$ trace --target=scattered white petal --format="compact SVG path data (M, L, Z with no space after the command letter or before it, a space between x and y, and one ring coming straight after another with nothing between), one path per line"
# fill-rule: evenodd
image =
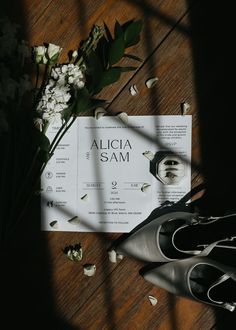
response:
M76 58L78 55L77 49L76 51L75 49L72 53L72 58Z
M84 266L83 264L84 274L84 275L89 276L93 276L95 274L96 270L96 266L93 264L85 264Z
M127 113L123 112L119 113L117 116L124 124L128 124L128 117Z
M73 225L79 225L80 224L80 220L77 216L73 218L68 220L68 224L69 223Z
M106 114L106 110L104 108L100 107L96 108L95 111L94 116L96 120L97 118L97 120L104 116Z
M83 251L80 243L73 246L69 246L64 249L64 252L69 260L78 262L82 260L83 255Z
M116 263L117 261L117 254L115 250L112 250L108 251L109 260L113 263Z
M150 151L145 151L143 154L145 157L151 161L154 159L154 154Z
M147 88L151 88L157 83L158 79L159 78L156 77L148 79L145 83Z
M82 196L81 199L82 200L86 202L88 201L88 194L86 194Z
M149 295L148 297L150 302L152 306L155 306L157 303L157 298L153 297L155 296Z
M187 113L190 108L190 104L186 103L188 102L185 102L181 103L181 112L183 116L187 114Z
M58 229L58 221L54 220L55 221L50 222L50 226L55 229Z
M131 95L134 96L138 94L139 92L137 87L135 83L134 85L131 85L129 89Z
M146 192L150 190L151 185L147 183L144 183L141 188L142 193L143 192Z

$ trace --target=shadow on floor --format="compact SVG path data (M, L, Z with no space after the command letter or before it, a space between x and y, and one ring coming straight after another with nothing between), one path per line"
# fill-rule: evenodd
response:
M236 209L236 197L235 188L236 184L235 165L233 160L235 149L235 123L233 119L235 108L235 93L234 89L235 71L235 56L233 51L233 47L235 35L234 30L234 12L231 1L226 1L223 3L219 1L203 1L201 0L196 2L194 10L190 11L190 16L195 81L195 87L197 99L200 123L200 131L202 158L203 172L207 187L204 201L201 206L203 213L206 209L208 214L219 215ZM217 309L215 313L216 317L216 327L213 329L232 329L232 325L236 319L236 315L228 312Z
M46 239L40 231L40 207L39 198L35 198L34 202L25 214L20 226L16 227L14 231L6 234L10 220L14 221L18 212L12 212L16 199L16 190L25 183L25 174L31 163L33 148L31 136L31 124L27 110L27 106L17 109L13 101L13 82L18 81L21 77L20 67L15 65L19 59L15 44L16 40L14 36L18 33L21 39L27 40L27 18L25 14L24 1L1 1L1 22L0 47L1 51L0 58L1 71L0 116L0 133L1 153L0 176L1 181L0 194L1 256L1 315L0 326L5 329L54 329L73 330L73 327L68 325L66 321L60 319L55 310L54 299L52 293L50 263ZM5 22L3 17L3 13L13 22L19 23L19 28ZM6 94L10 97L4 101Z

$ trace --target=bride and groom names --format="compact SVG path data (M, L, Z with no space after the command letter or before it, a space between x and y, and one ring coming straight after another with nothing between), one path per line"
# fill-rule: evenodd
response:
M103 162L129 162L130 160L130 151L132 148L130 141L128 139L122 140L124 139L109 139L105 140L101 139L98 140L94 139L91 145L90 150L97 150L101 151L100 154L100 161Z

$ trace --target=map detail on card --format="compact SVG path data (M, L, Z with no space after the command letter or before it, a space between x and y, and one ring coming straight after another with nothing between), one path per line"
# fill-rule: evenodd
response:
M159 116L130 116L127 124L117 116L105 116L97 120L93 117L79 117L74 124L65 135L47 166L41 178L42 192L41 204L42 214L42 230L90 232L128 232L148 217L152 210L167 200L172 201L177 201L191 189L191 156L192 116L181 116L161 115ZM60 126L55 124L48 129L48 138L52 140Z

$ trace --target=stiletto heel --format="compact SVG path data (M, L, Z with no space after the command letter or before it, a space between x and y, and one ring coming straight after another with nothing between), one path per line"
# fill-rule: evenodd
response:
M166 290L171 293L204 303L214 306L221 307L230 311L234 311L236 304L236 237L219 241L207 246L199 255L189 258L175 261L168 263L147 271L142 274L145 280Z
M129 234L118 240L113 245L113 249L119 254L125 255L149 262L169 262L178 259L182 259L199 254L203 250L204 246L225 238L236 235L236 213L219 217L207 217L199 216L198 212L193 212L191 203L186 205L186 197L182 200L174 204L168 203L154 210L148 218L140 224Z

